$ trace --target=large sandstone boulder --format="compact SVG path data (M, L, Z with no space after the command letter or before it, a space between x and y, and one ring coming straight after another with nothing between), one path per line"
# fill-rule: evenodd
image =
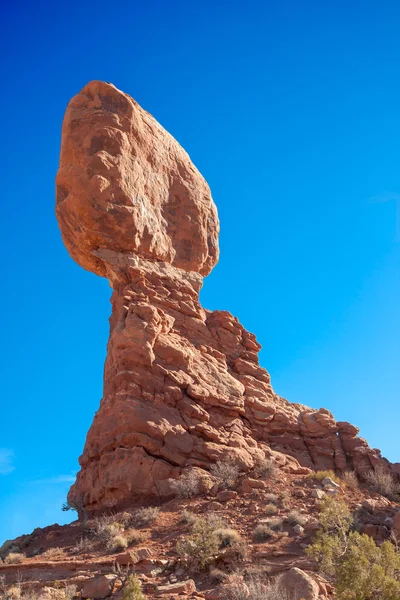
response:
M379 465L389 466L376 450L371 450L352 425L336 421L327 409L316 410L288 402L273 391L268 372L258 364L259 343L229 312L206 310L198 303L203 276L209 273L218 259L219 218L207 184L179 144L134 100L110 84L97 81L89 83L68 105L63 125L60 163L57 179L57 215L64 242L72 257L83 267L107 278L113 288L109 338L104 375L104 395L88 434L77 478L68 499L92 511L122 504L136 494L170 495L172 480L194 468L205 474L213 462L230 458L246 472L273 450L288 455L296 473L305 467L315 469L355 470L361 475Z
M218 260L218 239L219 225L216 208L205 180L191 162L189 156L169 133L131 98L110 84L100 81L93 81L71 100L66 111L63 126L60 166L57 176L57 213L66 246L75 260L85 268L106 276L105 262L93 252L100 248L129 253L145 258L168 262L187 271L208 274Z

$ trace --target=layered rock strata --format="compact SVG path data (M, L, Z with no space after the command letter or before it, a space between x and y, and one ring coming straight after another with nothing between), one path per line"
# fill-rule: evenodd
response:
M224 311L207 311L201 307L198 296L204 278L218 261L218 216L208 185L178 143L134 100L110 84L94 80L71 100L64 119L60 163L57 179L57 215L65 244L72 257L83 267L108 279L112 288L112 312L104 378L104 395L88 434L77 479L68 497L94 511L125 502L135 494L166 495L171 491L170 481L193 467L206 471L218 460L235 459L243 470L250 470L267 455L275 450L311 469L355 470L361 475L379 465L396 473L399 465L390 465L358 435L358 429L346 422L337 422L326 409L315 410L289 402L274 393L268 372L257 363L260 346L253 335L245 330L234 316Z

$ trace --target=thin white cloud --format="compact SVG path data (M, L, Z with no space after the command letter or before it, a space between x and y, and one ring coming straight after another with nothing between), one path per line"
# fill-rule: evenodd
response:
M54 477L36 480L35 480L30 483L39 484L49 484L68 483L72 483L75 481L76 477L75 475L59 475Z
M11 473L15 468L13 463L14 457L14 452L10 449L4 448L0 448L0 474L5 475Z

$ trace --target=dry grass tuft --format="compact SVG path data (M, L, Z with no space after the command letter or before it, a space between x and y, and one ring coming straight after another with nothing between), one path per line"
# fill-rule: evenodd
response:
M400 493L400 488L398 484L394 481L393 477L390 472L386 471L382 467L378 467L373 471L368 472L365 478L368 485L372 487L375 491L389 498L392 498Z
M9 552L5 558L4 559L4 563L7 564L20 564L24 561L26 557L24 553L18 552Z
M54 547L48 549L42 553L41 553L40 557L47 560L55 560L59 558L64 558L65 554L64 549L58 547Z
M256 466L255 475L259 478L264 480L274 478L276 474L277 468L275 460L271 458L266 458Z
M199 478L194 471L190 471L182 474L179 478L175 480L171 479L169 480L172 490L177 497L182 498L190 498L198 494L199 494L200 484Z
M293 510L287 515L286 520L289 524L293 526L298 525L304 526L307 522L307 516L302 514L298 511L297 510Z
M357 489L359 486L359 482L357 476L355 472L347 471L342 476L342 480L348 488L353 489Z
M269 526L270 525L264 524L258 524L254 530L253 533L253 540L257 543L263 543L269 540L274 534L274 533Z
M139 509L134 512L128 525L132 525L136 527L143 527L155 523L159 517L160 509L156 507L144 507Z
M336 483L339 485L341 484L341 481L339 477L331 470L322 470L320 471L312 472L305 476L309 479L317 480L318 481L322 481L326 478L330 478Z
M211 466L211 473L222 483L224 487L231 489L235 487L240 473L240 468L238 464L232 461L229 460L225 461L219 461Z

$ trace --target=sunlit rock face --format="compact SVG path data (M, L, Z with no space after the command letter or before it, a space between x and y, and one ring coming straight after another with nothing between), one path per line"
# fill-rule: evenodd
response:
M69 495L70 501L77 501L91 511L124 504L136 494L164 496L171 492L170 480L193 468L206 478L212 462L228 459L236 460L243 470L250 470L267 455L273 454L279 463L316 469L356 470L360 475L378 465L397 470L357 436L359 430L347 423L337 423L326 409L314 410L287 401L274 393L268 372L258 364L259 343L229 312L203 310L198 297L202 282L218 260L218 214L206 182L176 140L130 97L107 83L96 81L89 83L68 105L63 125L60 164L57 176L57 216L65 245L73 258L84 268L109 279L112 288L110 330L104 374L104 394L86 439L80 471Z

